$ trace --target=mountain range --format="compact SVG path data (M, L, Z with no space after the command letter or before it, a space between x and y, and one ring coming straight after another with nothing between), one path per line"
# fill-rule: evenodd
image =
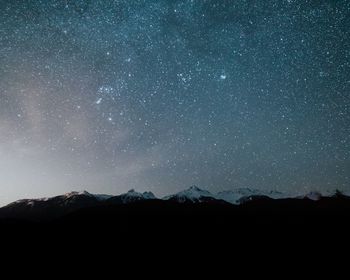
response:
M34 199L22 199L9 204L4 207L0 208L0 219L10 218L42 221L56 219L81 209L101 206L126 205L144 201L162 201L166 203L185 204L203 204L226 205L239 206L253 201L270 200L284 200L289 199L317 201L325 197L319 193L313 192L305 195L292 198L278 191L263 191L247 188L241 188L228 191L224 191L214 194L206 190L201 189L196 186L192 186L187 189L171 195L162 198L158 198L151 192L145 192L141 193L132 189L126 193L114 196L103 194L92 194L86 191L76 192L76 191L53 197ZM328 194L328 197L333 197L337 194Z

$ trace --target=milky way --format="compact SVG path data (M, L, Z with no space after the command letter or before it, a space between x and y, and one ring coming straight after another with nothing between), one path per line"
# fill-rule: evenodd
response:
M296 194L311 190L324 191L350 189L350 1L260 0L157 0L84 1L66 0L0 0L0 203L22 197L36 197L83 189L93 192L115 194L134 188L140 191L150 190L161 196L195 184L212 191L248 187L266 190L277 190Z

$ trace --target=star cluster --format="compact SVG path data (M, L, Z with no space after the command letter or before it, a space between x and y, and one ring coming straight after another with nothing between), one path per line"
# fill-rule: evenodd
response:
M194 184L214 191L244 187L281 191L296 194L310 190L324 191L350 188L350 1L344 0L335 1L275 0L270 1L252 0L113 0L35 0L20 1L0 0L0 168L2 201L29 195L36 196L70 191L74 188L98 192L118 193L131 188L153 191L160 196Z

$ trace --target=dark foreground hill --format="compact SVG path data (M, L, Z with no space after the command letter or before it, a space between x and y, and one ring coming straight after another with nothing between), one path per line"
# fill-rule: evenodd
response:
M342 261L349 251L350 231L350 199L345 196L335 196L314 201L309 199L273 199L263 196L247 198L243 204L235 205L210 199L195 203L187 201L180 203L174 200L144 199L135 199L126 203L117 199L101 201L83 200L84 207L77 207L74 201L62 199L58 202L66 201L61 209L55 204L51 208L39 201L39 206L28 216L18 215L28 211L24 203L19 211L17 206L0 219L1 254L16 263L20 257L21 262L59 264L67 262L74 265L80 263L83 273L89 274L90 268L99 264L99 269L118 269L122 269L121 262L126 267L132 267L127 273L139 271L135 264L148 264L147 271L153 275L152 267L167 267L168 271L173 271L182 275L185 268L189 267L197 273L206 274L208 269L215 263L219 270L231 273L247 273L258 264L268 271L282 268L297 272L301 266L319 270L322 261L327 265L333 260ZM44 215L38 209L46 210L51 215ZM309 266L311 262L318 264L316 268ZM38 212L41 219L34 218ZM51 209L59 209L59 214ZM68 212L66 206L70 204Z

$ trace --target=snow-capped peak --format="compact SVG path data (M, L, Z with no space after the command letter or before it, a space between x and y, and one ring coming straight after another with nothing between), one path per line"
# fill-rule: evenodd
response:
M122 194L123 196L136 197L141 197L147 199L154 199L156 198L152 192L146 192L142 193L138 192L133 189L132 189L127 192L128 193Z
M171 195L164 197L164 200L176 200L179 202L184 202L188 201L195 202L201 201L202 198L214 198L213 194L206 190L201 189L196 186L191 186L191 187L187 189L177 193L173 195Z
M112 197L113 197L113 195L101 194L92 194L87 191L83 190L85 191L74 191L67 193L63 195L66 198L71 198L77 196L86 196L95 198L99 201L103 201L108 199Z
M73 191L68 193L61 195L50 197L37 198L29 199L21 199L7 205L6 207L12 207L17 205L21 205L33 207L39 203L54 201L61 201L62 205L69 204L74 201L78 197L87 197L91 198L95 197L95 196L86 191Z
M145 199L156 199L155 195L151 192L149 191L147 192L145 192L142 194Z
M311 192L303 196L302 196L298 198L313 200L313 201L317 201L321 199L322 198L322 194L318 192L314 191Z
M237 188L237 189L219 192L216 196L217 199L220 199L233 204L240 204L242 200L244 197L261 196L266 196L271 198L276 199L287 197L286 195L280 192L276 191L266 191L248 188Z
M84 190L85 191L74 191L64 194L63 196L67 198L70 198L74 196L82 196L80 195L88 196L92 197L93 195L88 192Z
M204 191L195 185L192 186L191 185L188 189L188 190L195 191Z
M135 191L134 189L130 189L126 194L134 196L137 195L141 194L140 193Z
M209 191L198 188L200 187L194 186L192 186L186 190L182 191L181 193L189 196L194 198L198 198L202 196L209 197L213 197L213 196Z
M142 193L138 192L133 189L132 189L127 192L120 195L114 196L106 200L107 203L112 204L120 205L121 204L127 204L139 201L150 200L157 199L153 193L151 192L146 192Z

